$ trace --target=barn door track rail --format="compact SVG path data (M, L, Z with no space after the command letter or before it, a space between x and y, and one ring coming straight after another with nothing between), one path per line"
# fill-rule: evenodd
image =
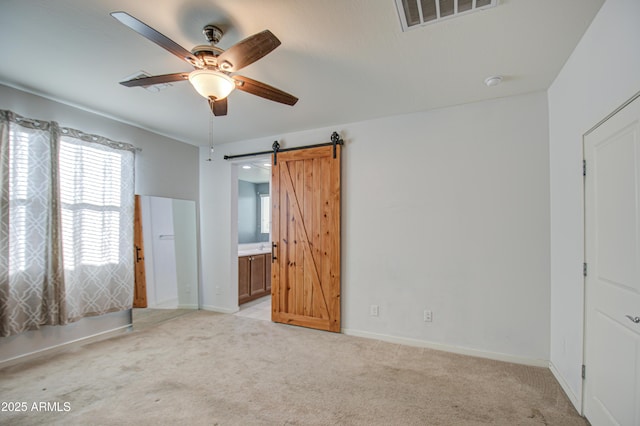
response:
M333 158L335 159L337 155L337 145L344 145L344 142L337 132L333 132L331 136L331 142L296 147L288 148L282 148L277 140L273 142L271 151L266 151L234 155L225 155L223 159L230 160L240 158L269 154L273 154L273 164L277 165L277 154L281 152L300 150L303 149L327 146L333 146Z

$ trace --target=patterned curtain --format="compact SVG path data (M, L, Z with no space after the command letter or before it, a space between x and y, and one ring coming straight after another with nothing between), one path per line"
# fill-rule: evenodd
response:
M0 336L7 336L48 325L60 325L75 321L83 317L131 308L133 294L133 205L134 201L133 178L134 150L132 146L85 134L74 129L60 128L56 123L26 119L8 111L0 111Z
M62 225L64 260L64 273L68 319L74 321L83 317L128 309L132 307L134 282L133 236L134 226L134 152L128 150L128 145L112 142L107 139L69 129L63 129L60 146L60 187L62 206Z

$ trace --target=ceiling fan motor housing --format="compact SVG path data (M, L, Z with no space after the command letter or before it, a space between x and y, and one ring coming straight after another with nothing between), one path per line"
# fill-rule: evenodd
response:
M215 45L219 42L223 35L223 31L219 28L213 25L206 25L203 29L203 33L207 39L211 44Z

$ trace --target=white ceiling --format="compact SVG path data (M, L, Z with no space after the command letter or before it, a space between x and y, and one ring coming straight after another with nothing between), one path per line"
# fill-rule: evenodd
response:
M227 31L218 46L224 49L257 32L269 28L283 44L257 62L241 70L239 74L265 82L300 98L293 108L238 91L230 94L228 116L214 118L214 144L283 134L289 132L341 124L547 89L605 0L499 0L499 7L402 32L394 0L165 0L143 1L119 0L0 0L0 5L0 79L2 83L109 116L194 145L207 145L210 111L206 101L195 92L188 82L179 82L158 93L120 86L118 82L141 70L154 74L190 71L190 66L113 19L109 12L124 10L188 49L207 42L201 34L202 26L213 22ZM505 82L491 89L482 84L486 76L504 74Z

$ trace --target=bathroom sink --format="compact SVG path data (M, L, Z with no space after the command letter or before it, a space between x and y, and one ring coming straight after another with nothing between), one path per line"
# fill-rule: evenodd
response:
M264 247L266 248L254 248L250 249L238 250L238 256L246 256L270 253L271 251L269 247Z

